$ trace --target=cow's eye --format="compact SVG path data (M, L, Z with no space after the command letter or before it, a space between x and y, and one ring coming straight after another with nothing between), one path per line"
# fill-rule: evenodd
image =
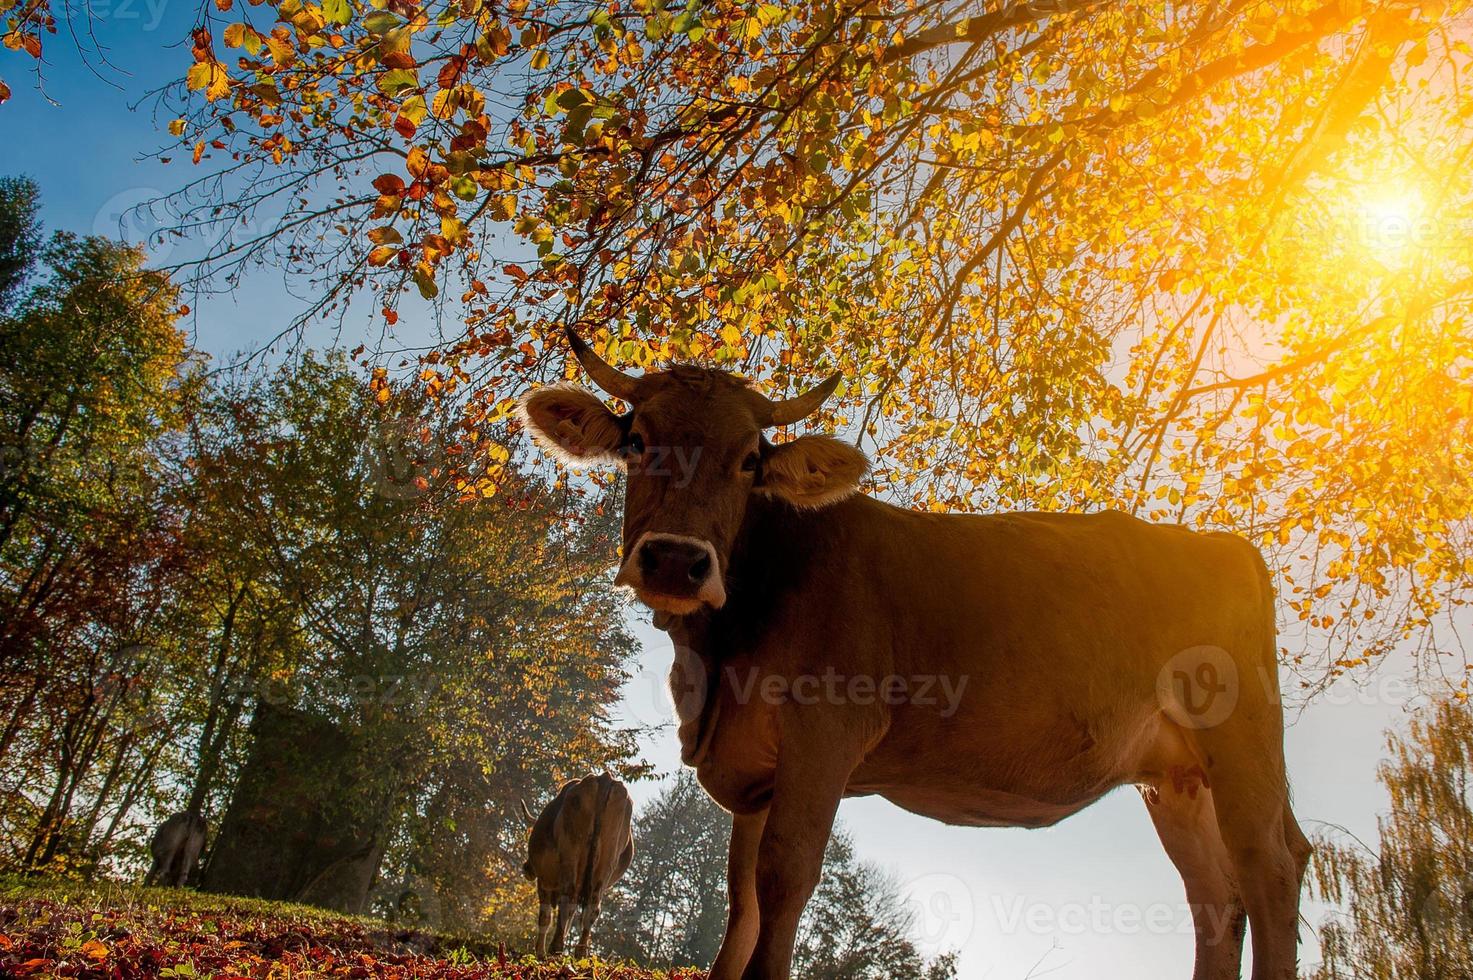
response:
M743 472L756 472L760 460L758 452L754 451L748 454L744 459L741 467Z
M623 451L626 458L635 459L643 456L646 447L643 439L639 434L635 433L630 435L624 447Z

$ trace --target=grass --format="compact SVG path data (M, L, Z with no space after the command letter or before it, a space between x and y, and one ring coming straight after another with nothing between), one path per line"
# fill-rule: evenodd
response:
M341 914L306 906L105 882L91 883L49 879L0 879L0 976L186 980L309 980L322 977L355 980L406 980L413 977L452 980L699 980L700 974L687 971L659 972L596 960L536 962L485 939L432 931L399 929L380 920Z

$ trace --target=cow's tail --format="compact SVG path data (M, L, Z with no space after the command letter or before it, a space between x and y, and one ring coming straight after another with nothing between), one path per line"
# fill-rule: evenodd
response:
M578 898L578 904L586 906L591 902L594 892L593 881L602 820L613 787L614 781L606 775L599 777L601 785L593 816L592 832L587 853L584 875Z

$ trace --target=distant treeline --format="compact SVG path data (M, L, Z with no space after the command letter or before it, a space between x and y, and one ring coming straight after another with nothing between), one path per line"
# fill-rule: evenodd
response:
M0 180L0 865L15 871L140 874L149 833L169 813L193 809L209 821L202 886L379 912L449 928L526 915L518 798L541 799L560 777L609 766L631 773L634 739L608 721L634 647L609 576L617 529L593 500L505 466L495 484L474 479L476 460L447 448L468 443L412 392L386 397L344 353L303 356L282 370L212 371L179 327L180 298L165 275L147 270L139 250L101 239L41 233L34 183ZM509 455L498 430L489 424L476 445L499 464Z

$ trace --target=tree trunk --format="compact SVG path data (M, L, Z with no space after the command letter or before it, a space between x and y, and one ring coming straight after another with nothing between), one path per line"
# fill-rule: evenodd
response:
M361 743L322 718L260 702L251 726L252 746L221 824L202 885L206 891L302 902L353 913L363 913L384 849L393 800L381 759L368 752Z

